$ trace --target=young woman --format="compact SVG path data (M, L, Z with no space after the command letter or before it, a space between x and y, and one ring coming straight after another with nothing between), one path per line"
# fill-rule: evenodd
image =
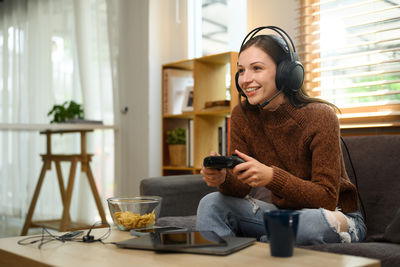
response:
M237 81L238 91L246 99L233 109L231 116L231 140L230 151L236 154L246 162L231 169L220 169L202 168L201 174L208 185L217 187L219 192L212 193L204 197L199 204L197 216L197 230L212 230L222 236L229 235L256 237L260 240L266 240L263 218L263 210L287 209L298 210L300 215L296 244L302 245L343 242L354 242L363 241L366 235L366 229L363 218L358 209L357 190L347 176L341 151L339 123L335 112L336 106L322 100L309 97L302 87L304 73L300 62L297 61L294 46L290 49L288 41L274 35L254 35L242 45L239 53ZM248 196L256 188L270 189L272 204ZM279 28L270 26L265 28L278 32Z

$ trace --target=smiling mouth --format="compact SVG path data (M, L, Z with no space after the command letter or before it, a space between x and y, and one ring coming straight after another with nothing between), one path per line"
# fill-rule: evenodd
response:
M247 88L244 90L248 93L256 91L256 90L260 88L257 87L250 87L252 88Z

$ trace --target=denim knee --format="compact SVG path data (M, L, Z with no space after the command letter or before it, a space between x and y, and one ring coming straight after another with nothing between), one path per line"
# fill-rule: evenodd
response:
M222 194L218 192L213 192L211 193L210 193L205 196L200 200L197 211L197 216L206 216L211 213L215 213L215 209L216 209L221 200L221 196Z
M236 235L257 236L259 232L265 233L263 225L261 209L262 211L267 207L275 208L275 206L260 201L256 203L255 199L251 201L245 198L240 198L224 195L218 192L214 192L209 194L202 198L199 204L197 212L197 224L196 226L198 230L212 230L222 236L228 235L231 236Z
M197 230L212 230L218 232L220 231L216 229L221 228L221 225L225 225L226 212L223 207L224 200L223 202L224 195L218 192L215 192L208 194L201 199L197 211L197 217L196 226ZM231 233L228 229L218 234L231 235Z
M325 217L324 213L322 208L318 209L304 209L300 210L300 217L296 241L296 245L310 245L330 243L340 243L340 237L334 227L330 225Z

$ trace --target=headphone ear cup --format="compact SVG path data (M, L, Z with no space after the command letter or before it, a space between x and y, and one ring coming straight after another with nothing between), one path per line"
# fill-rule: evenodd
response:
M277 66L276 77L276 85L279 90L284 90L289 93L295 94L300 90L303 84L304 78L304 69L302 64L298 61L294 61L284 60Z
M245 95L242 89L240 88L238 80L239 78L239 72L236 72L235 76L235 80L236 88L239 94L240 95L245 96Z

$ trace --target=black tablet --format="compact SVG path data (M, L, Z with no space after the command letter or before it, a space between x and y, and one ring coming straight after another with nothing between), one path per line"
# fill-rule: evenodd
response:
M223 256L228 255L244 248L248 247L256 242L255 238L240 237L230 236L224 236L223 239L227 242L227 246L214 246L216 245L208 246L194 247L182 248L170 246L164 246L164 249L158 249L154 247L153 242L149 234L144 236L136 237L127 240L121 241L116 243L117 247L121 248L130 249L140 249L156 251L164 251L180 253L189 253L202 254Z
M134 229L130 230L130 234L133 236L141 236L150 235L150 233L154 233L170 231L174 231L178 230L182 231L187 230L187 229L179 227L169 226L153 226L155 227L139 229Z
M227 242L213 231L170 231L172 232L166 231L168 232L160 232L150 233L151 240L155 249L166 250L177 248L188 248L199 247L222 246L226 246Z

